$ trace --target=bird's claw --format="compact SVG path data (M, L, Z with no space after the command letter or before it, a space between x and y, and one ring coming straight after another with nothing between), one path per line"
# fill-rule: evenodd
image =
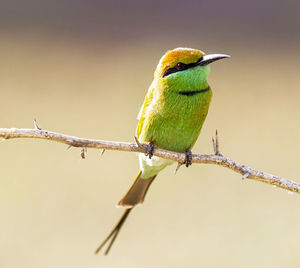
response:
M187 149L185 153L185 157L184 164L187 166L185 167L189 167L192 163L192 153L190 149Z
M144 155L149 156L149 159L151 159L153 155L154 149L154 144L155 143L151 142L147 145L146 150L146 154Z

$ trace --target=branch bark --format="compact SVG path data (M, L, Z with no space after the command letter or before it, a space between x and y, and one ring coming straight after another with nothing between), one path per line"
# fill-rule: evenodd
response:
M106 150L114 150L131 152L146 153L146 144L140 144L136 139L136 143L119 142L80 138L46 130L39 128L35 121L35 129L0 128L0 137L4 140L19 138L24 138L45 139L66 144L73 147L88 148L92 148ZM220 154L219 151L216 139L215 150L215 154L208 155L192 154L192 163L205 164L213 164L228 168L242 175L242 179L250 179L263 182L269 184L285 189L292 192L300 193L300 184L290 180L253 169L230 159ZM163 158L173 160L179 163L179 165L183 164L185 157L185 153L178 153L158 148L154 148L153 155Z

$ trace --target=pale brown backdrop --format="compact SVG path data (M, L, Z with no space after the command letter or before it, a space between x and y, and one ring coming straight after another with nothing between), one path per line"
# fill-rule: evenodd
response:
M227 156L255 168L300 182L299 169L300 156L299 133L300 64L299 45L300 10L298 1L184 1L180 2L172 1L119 1L112 3L100 1L31 1L2 1L0 13L0 127L33 127L33 118L37 119L42 128L82 137L124 141L132 141L135 133L136 117L158 61L166 50L181 46L199 48L208 53L229 53L233 58L212 65L209 81L214 93L210 111L194 152L212 153L211 138L217 128L220 135L221 151ZM85 160L80 160L80 150L55 143L35 140L11 140L0 143L1 176L0 181L0 267L255 267L299 267L300 257L300 196L257 182L241 180L241 176L218 166L194 165L190 169L182 168L175 177L173 166L163 171L153 185L144 205L133 212L108 257L96 256L92 253L123 212L114 206L128 188L139 169L135 153L107 152L101 157L99 151L89 150Z

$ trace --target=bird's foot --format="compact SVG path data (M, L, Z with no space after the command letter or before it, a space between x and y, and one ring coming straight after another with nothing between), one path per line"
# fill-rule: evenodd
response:
M192 153L190 149L187 149L185 153L185 159L183 164L187 165L185 166L188 167L192 164Z
M147 157L148 155L150 159L152 158L154 150L154 143L152 141L147 144L148 145L144 144L141 144L137 137L135 135L135 141L137 146L144 151L144 150L146 151L145 154Z
M151 159L153 155L154 149L154 144L155 143L151 142L147 145L146 150L146 156L149 156L149 159Z

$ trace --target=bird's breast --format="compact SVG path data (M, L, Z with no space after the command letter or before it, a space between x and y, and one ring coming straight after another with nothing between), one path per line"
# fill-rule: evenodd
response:
M173 93L164 97L164 101L160 102L160 106L153 107L153 112L151 115L151 121L147 130L146 136L158 147L179 152L183 152L193 146L197 139L207 114L212 93L210 88L200 91L199 91L188 94Z

